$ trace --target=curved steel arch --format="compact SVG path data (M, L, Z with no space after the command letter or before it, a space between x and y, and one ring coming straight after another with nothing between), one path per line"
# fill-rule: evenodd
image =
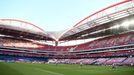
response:
M15 19L0 19L0 20L7 21L14 21L27 24L35 27L39 29L44 32L45 32L45 30L41 28L36 25L29 22L24 21Z
M128 2L132 1L134 0L125 0L120 2L119 2L109 6L98 11L88 16L81 20L73 26L73 27L66 31L61 34L59 38L60 39L63 35L72 30L78 26L84 21L90 18L91 17L96 15L97 14L109 9L114 7Z

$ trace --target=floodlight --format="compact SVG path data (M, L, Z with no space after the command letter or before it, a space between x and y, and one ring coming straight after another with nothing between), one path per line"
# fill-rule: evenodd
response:
M128 28L130 24L130 21L124 21L121 25L121 26L126 27Z
M112 26L111 29L116 29L120 27L121 26L117 24L117 25Z

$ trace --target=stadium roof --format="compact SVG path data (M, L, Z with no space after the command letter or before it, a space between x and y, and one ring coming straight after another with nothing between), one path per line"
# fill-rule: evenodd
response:
M0 29L1 27L0 33L10 35L12 34L7 34L7 32L12 32L13 34L11 35L16 36L21 36L27 38L37 39L44 40L57 40L55 41L62 40L70 40L86 38L90 36L95 33L102 31L106 28L109 28L115 25L107 24L114 21L118 21L118 20L123 18L126 17L133 16L134 12L134 1L132 0L127 0L120 2L109 6L90 15L80 21L76 24L70 29L58 32L48 32L39 27L38 26L31 23L19 20L11 19L0 19ZM7 29L9 30L6 30Z
M120 2L109 6L92 14L83 19L76 24L70 29L62 33L59 38L62 39L63 39L68 37L73 38L69 36L74 36L72 37L76 38L75 36L76 32L77 34L76 36L80 35L81 31L82 32L84 33L81 34L89 33L87 34L92 33L84 30L91 30L93 29L91 28L98 27L99 25L103 25L104 26L103 28L106 28L111 27L109 26L105 27L104 25L102 24L105 24L119 19L130 15L134 14L134 0L132 3L132 0L126 0L121 2ZM97 29L97 28L93 31L97 31L103 29L100 27ZM84 32L82 31L86 31Z
M50 34L49 34L44 30L36 25L33 24L28 22L14 19L0 19L0 33L4 35L8 35L24 38L28 38L33 39L44 40L48 39L46 40L54 40L53 37L52 39Z

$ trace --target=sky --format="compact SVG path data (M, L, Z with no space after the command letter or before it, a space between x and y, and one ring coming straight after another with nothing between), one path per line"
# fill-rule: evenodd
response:
M42 28L46 31L59 31L71 28L71 27L84 18L89 15L97 11L110 5L124 0L0 0L0 18L4 18L15 19L26 21L34 24Z

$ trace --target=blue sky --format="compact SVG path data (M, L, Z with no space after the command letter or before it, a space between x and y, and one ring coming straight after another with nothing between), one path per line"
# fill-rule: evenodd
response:
M22 20L30 22L37 25L37 26L41 27L46 31L58 31L70 28L74 25L79 21L85 17L101 9L110 5L118 2L123 0L0 0L0 18L9 18Z

